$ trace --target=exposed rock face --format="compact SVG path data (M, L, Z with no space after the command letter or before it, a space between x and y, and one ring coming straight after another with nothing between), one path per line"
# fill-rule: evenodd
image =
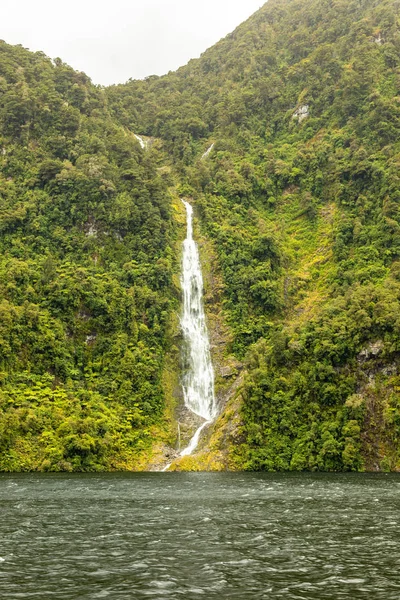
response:
M397 393L399 366L396 361L388 362L384 352L385 346L383 340L377 340L366 345L357 356L358 370L358 381L357 392L348 398L346 402L346 407L350 407L363 415L363 423L361 435L362 452L364 459L364 468L368 471L399 470L399 457L395 417L398 398Z
M297 119L300 124L303 120L309 116L309 105L301 105L294 113L292 117L293 119Z
M150 462L145 465L145 471L158 472L162 471L166 464L171 462L177 458L178 458L179 454L175 449L171 447L166 444L160 444L156 449L152 458Z
M97 237L98 233L98 229L96 224L93 219L90 219L85 225L84 227L85 231L85 235L88 237Z
M382 45L384 42L384 40L380 33L378 33L376 37L375 35L373 38L373 42L374 42L379 45Z
M233 377L237 375L242 366L241 363L236 363L234 364L230 364L226 366L221 366L220 369L220 376L225 379Z
M369 358L378 356L382 351L384 347L384 344L382 340L377 340L376 342L372 342L359 353L358 358L359 363L369 359Z

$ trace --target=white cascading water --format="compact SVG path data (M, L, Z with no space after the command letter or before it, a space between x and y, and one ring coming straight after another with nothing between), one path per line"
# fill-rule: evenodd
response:
M216 417L216 404L214 390L214 374L210 352L210 346L203 305L203 283L198 249L196 243L193 239L193 208L188 202L183 201L186 209L187 221L187 236L183 244L183 256L181 282L183 293L183 312L181 323L187 354L187 361L188 367L183 380L183 389L185 406L191 411L205 420L201 427L197 430L190 443L180 454L181 456L190 455L197 446L202 429Z
M147 142L140 136L136 134L134 134L135 138L138 140L141 147L144 151L147 147Z
M197 429L188 446L179 453L180 456L187 456L193 453L198 444L202 430L213 421L217 414L217 410L214 389L214 374L210 352L210 346L203 305L203 282L199 255L197 245L193 238L193 207L187 202L182 200L186 208L187 222L187 236L183 244L183 253L181 283L183 294L183 312L181 323L185 344L187 369L183 379L183 390L185 406L192 412L204 419L204 423ZM168 463L161 471L167 471L172 463Z
M202 156L202 160L203 159L207 158L213 149L215 145L215 143L211 143L213 144L206 150Z

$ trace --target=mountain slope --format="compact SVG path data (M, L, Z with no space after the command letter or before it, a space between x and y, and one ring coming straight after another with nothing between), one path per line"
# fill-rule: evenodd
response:
M157 171L157 149L144 153L134 135L114 122L107 109L104 92L92 85L84 73L77 73L57 59L54 63L41 53L31 53L19 46L13 47L0 43L0 248L0 470L87 470L137 468L142 450L150 447L153 438L161 435L165 401L162 376L169 318L178 298L171 278L178 265L175 256L175 225L171 215L171 200L166 184Z
M203 452L175 468L225 468L277 470L399 470L400 396L400 227L399 196L400 4L395 0L272 0L230 35L176 73L101 90L58 60L54 64L41 53L32 54L19 47L0 45L1 225L0 293L1 297L1 469L89 470L144 467L153 441L166 440L165 397L173 394L171 379L165 382L166 354L173 345L169 329L179 298L172 279L179 269L178 222L168 185L193 201L199 221L198 235L206 268L207 298L222 413ZM144 153L133 133L160 139ZM172 347L174 368L178 369L178 352Z
M215 246L224 287L222 309L234 339L228 349L245 362L247 372L242 393L241 424L224 443L230 454L229 464L248 469L320 469L324 470L395 469L400 468L399 443L399 270L400 232L398 160L400 60L399 4L395 1L272 0L227 38L175 73L110 88L107 92L112 114L124 125L162 138L174 158L183 193L194 197L203 232ZM199 160L212 141L216 144L207 158Z

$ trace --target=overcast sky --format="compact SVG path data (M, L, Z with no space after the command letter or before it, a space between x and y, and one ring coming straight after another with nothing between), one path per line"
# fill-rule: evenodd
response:
M67 0L63 3L52 0L0 0L0 38L11 44L20 44L34 51L41 50L52 58L59 57L74 68L86 72L96 84L105 84L124 82L130 78L142 78L152 74L160 75L184 65L191 58L196 58L205 50L234 29L264 4L264 0Z

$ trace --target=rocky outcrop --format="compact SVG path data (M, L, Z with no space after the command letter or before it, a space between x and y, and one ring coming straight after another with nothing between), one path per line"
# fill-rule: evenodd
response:
M362 416L361 439L365 470L372 471L400 470L400 456L396 432L398 415L398 382L399 365L397 361L388 362L384 354L385 346L383 340L377 340L367 345L357 356L358 370L357 368L358 380L357 392L347 400L346 406L354 410Z
M301 106L297 108L297 109L292 116L292 119L297 119L299 123L300 123L309 116L309 105L301 105Z

